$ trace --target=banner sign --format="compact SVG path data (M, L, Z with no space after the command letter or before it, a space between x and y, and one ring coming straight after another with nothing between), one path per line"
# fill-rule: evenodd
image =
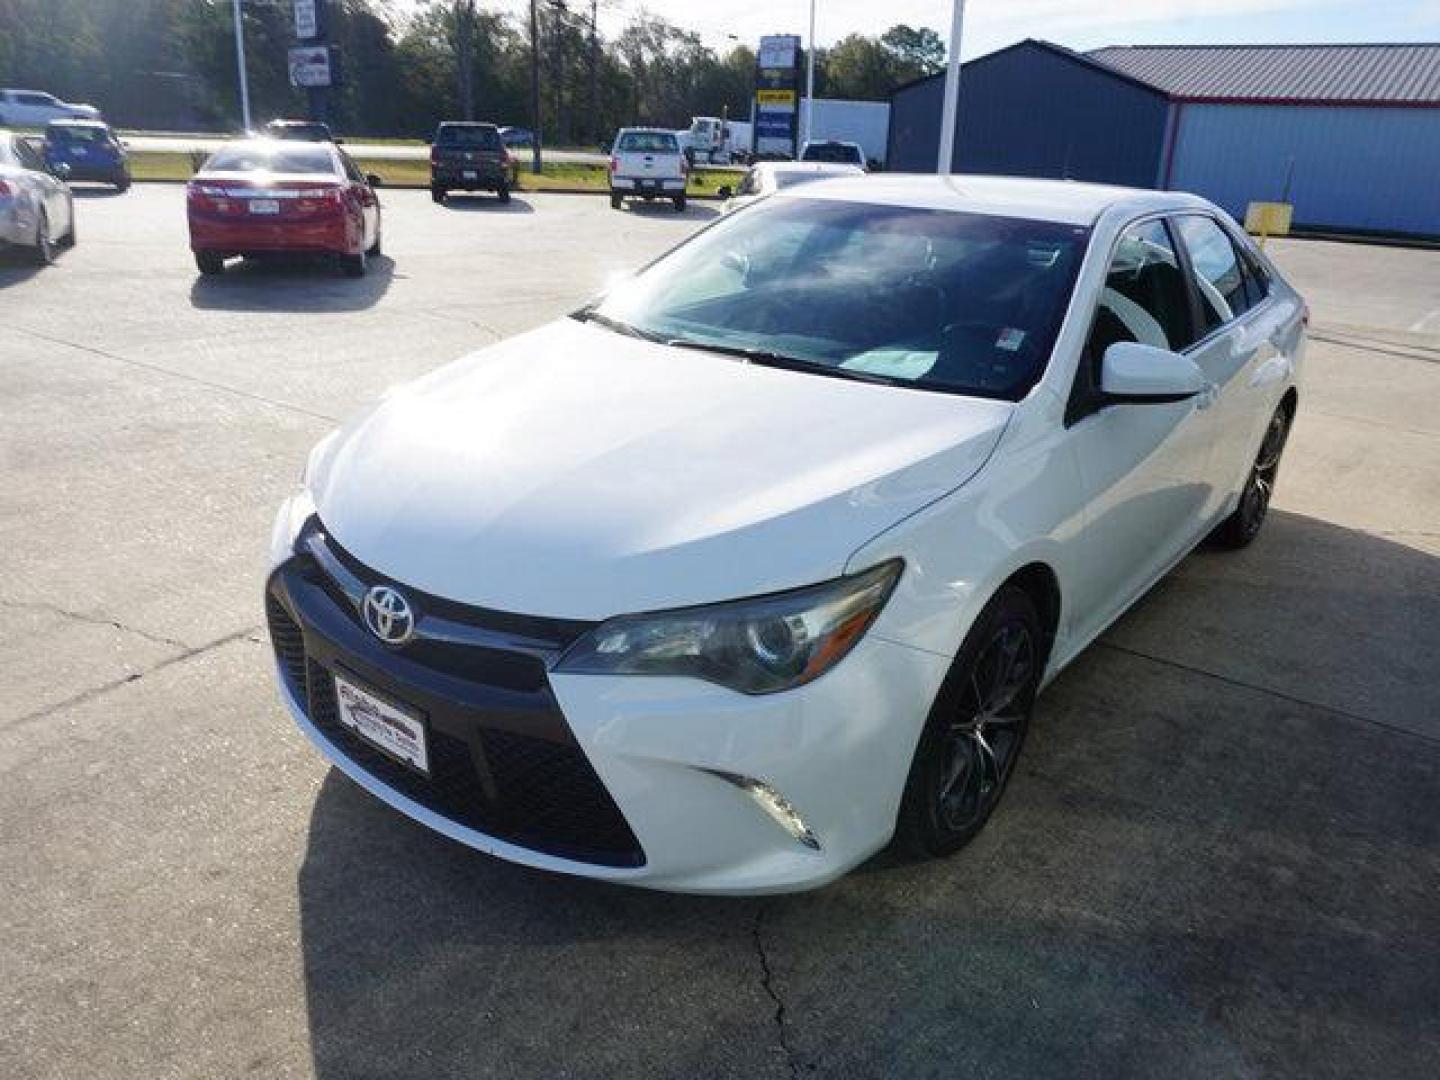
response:
M319 17L317 8L318 0L293 0L293 8L296 39L302 41L319 37Z
M781 90L759 89L756 95L757 104L763 109L773 108L777 106L793 108L796 103L796 92L792 90Z
M331 50L326 47L293 47L288 52L290 81L293 86L302 88L313 87L327 87L332 85L333 75L331 60Z

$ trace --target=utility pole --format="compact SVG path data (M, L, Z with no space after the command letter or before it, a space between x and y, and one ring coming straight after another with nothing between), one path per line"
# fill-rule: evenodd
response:
M552 11L552 79L554 83L554 102L555 124L553 128L556 139L563 138L564 126L562 116L564 80L563 68L564 64L564 19L568 12L564 0L549 0Z
M954 154L955 132L958 120L958 99L961 68L960 59L965 0L954 0L948 62L944 90L938 161L938 172L944 176L954 172Z
M597 23L598 0L591 0L589 72L590 89L587 127L591 143L601 143L601 134L598 129L598 46Z
M541 173L542 161L542 142L540 108L539 58L538 35L537 0L530 0L529 20L531 55L531 114L532 136L532 172L537 175Z
M243 129L247 132L251 129L251 117L246 65L241 7L241 0L233 0L233 21L236 50Z
M806 83L806 96L804 116L804 129L801 147L811 139L813 112L814 88L815 42L816 0L811 0L810 7L809 41L806 53L807 68Z

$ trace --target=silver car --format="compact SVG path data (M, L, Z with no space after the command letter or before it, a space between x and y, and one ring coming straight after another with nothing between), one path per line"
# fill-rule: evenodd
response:
M76 238L73 195L64 180L66 166L58 166L59 177L48 171L40 152L33 143L9 131L0 130L0 245L13 244L31 249L33 260L42 265L53 261L57 243L73 246Z
M723 209L726 214L782 189L798 184L845 175L864 175L864 169L856 165L824 162L762 162L753 166L742 180L732 196L725 203Z

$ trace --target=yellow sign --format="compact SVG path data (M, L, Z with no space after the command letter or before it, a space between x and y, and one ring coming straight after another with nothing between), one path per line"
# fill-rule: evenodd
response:
M756 94L757 105L766 106L785 106L794 107L797 93L793 90L781 90L759 89Z

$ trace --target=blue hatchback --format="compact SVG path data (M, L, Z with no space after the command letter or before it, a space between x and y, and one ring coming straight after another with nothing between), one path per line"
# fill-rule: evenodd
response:
M71 181L90 181L110 184L123 193L130 186L131 176L128 156L124 145L104 121L81 119L66 119L50 122L45 129L44 152L47 165L53 168L62 164L68 167L67 179Z

